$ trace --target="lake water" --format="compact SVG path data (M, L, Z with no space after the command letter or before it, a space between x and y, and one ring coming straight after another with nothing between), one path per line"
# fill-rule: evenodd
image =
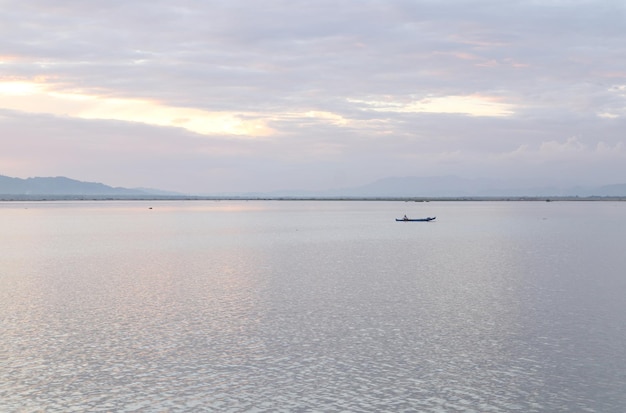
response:
M195 411L234 412L625 412L626 404L626 202L502 202L238 201L84 202L0 202L0 412L172 412ZM404 214L415 217L438 216L435 222L394 222Z

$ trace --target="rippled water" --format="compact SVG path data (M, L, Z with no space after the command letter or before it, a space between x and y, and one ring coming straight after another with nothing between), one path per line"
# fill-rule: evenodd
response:
M615 202L372 202L254 201L100 202L0 203L0 412L13 412L318 411L459 412L625 412L626 403L626 204ZM394 217L404 216L438 216L432 223L394 222Z

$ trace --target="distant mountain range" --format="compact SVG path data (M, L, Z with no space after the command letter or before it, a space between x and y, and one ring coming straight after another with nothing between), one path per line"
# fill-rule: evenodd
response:
M385 178L363 186L342 190L337 192L349 196L438 197L500 197L523 196L527 197L562 196L579 196L584 197L597 196L601 197L608 196L626 196L626 184L621 184L590 187L559 187L555 186L535 187L525 187L513 186L507 182L484 179L468 179L455 176L438 176L434 177L393 177Z
M103 197L107 196L114 197L135 197L159 195L175 195L172 193L157 190L143 189L132 189L117 187L112 187L101 183L85 182L63 177L36 177L24 179L4 176L0 174L0 195L7 196L27 197L58 196L88 196Z
M514 186L505 182L483 179L468 179L455 176L436 176L434 177L392 177L384 178L363 186L325 191L283 191L271 193L272 196L299 197L344 197L385 198L437 198L494 197L502 198L511 197L626 197L626 184L621 184L591 187L559 187L555 186L535 187L524 187Z
M437 177L388 177L363 186L325 191L285 191L266 193L237 193L204 195L207 197L248 197L252 198L263 197L316 197L325 198L348 197L379 198L497 197L626 197L626 184L620 184L592 187L533 187L527 188L513 187L499 181L460 178L455 176L439 176ZM85 182L63 177L36 177L24 179L4 176L0 175L0 196L4 199L14 199L40 197L89 197L100 198L104 197L123 198L184 197L189 195L153 189L112 187L101 183Z

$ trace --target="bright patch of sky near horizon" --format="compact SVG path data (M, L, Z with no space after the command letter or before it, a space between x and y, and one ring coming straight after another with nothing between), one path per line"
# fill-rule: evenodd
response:
M158 102L144 99L122 98L115 98L87 94L58 92L46 90L44 83L18 81L14 82L0 82L0 106L12 110L88 119L108 119L144 123L149 125L179 127L196 133L209 135L214 134L227 134L247 136L262 136L271 133L262 120L245 120L232 113L211 112L197 109L167 106Z
M411 0L334 2L272 1L262 3L237 0L226 2L115 2L95 0L83 6L67 1L38 0L26 2L0 0L0 165L0 174L19 177L61 175L119 186L144 186L198 193L287 189L319 189L361 185L389 176L457 175L474 178L494 178L530 184L596 184L626 182L626 57L622 51L626 36L626 5L619 1L540 2L446 1Z

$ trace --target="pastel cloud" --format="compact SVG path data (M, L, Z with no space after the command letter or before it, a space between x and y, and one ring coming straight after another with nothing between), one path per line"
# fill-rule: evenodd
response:
M17 176L64 174L118 185L163 186L208 192L218 187L246 190L357 185L389 175L456 174L471 177L498 175L504 177L555 176L555 159L573 182L586 177L601 182L626 176L623 158L626 124L626 72L624 6L621 2L541 2L522 0L512 2L400 0L351 2L315 1L250 1L166 2L93 0L86 4L59 0L5 1L0 19L0 135L2 174Z
M251 137L268 135L273 132L258 115L252 114L241 114L230 112L211 112L193 108L174 107L146 99L122 98L115 98L70 92L60 92L51 90L41 83L21 81L0 81L0 107L7 109L88 119L106 119L145 123L151 125L183 128L196 133L208 135L216 134L239 135Z
M417 100L412 100L408 102L397 102L386 100L349 100L352 102L364 105L365 107L375 111L386 112L413 113L438 113L461 114L473 116L509 116L513 114L513 105L504 103L499 98L495 97L476 95L470 95L468 96L452 96L428 97Z

